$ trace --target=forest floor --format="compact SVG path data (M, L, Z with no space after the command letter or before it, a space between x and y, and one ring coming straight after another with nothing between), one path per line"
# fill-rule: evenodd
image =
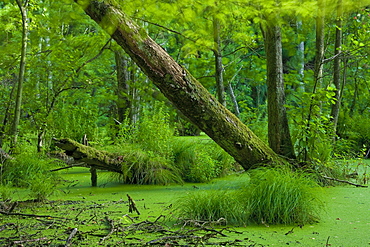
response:
M208 222L196 222L186 221L174 226L173 212L179 199L185 194L203 190L232 188L243 182L247 177L243 175L226 177L206 184L192 184L161 186L137 185L125 185L117 183L109 182L109 175L103 172L99 173L99 187L94 188L90 187L90 175L87 168L74 168L61 174L65 181L63 185L57 188L58 193L50 197L48 202L41 203L27 200L25 191L20 190L15 193L12 201L17 203L11 215L0 214L0 246L7 246L158 246L203 246L208 245L221 246L328 246L362 247L370 245L370 192L368 188L360 188L349 186L325 187L317 193L323 193L323 199L325 206L320 222L301 227L280 225L251 225L236 227L216 226ZM127 195L134 200L136 208L140 215L136 211L129 212L133 207ZM13 206L11 201L8 206Z

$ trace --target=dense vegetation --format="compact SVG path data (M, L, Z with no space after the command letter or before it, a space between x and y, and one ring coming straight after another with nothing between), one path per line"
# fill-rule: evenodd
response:
M271 132L271 124L276 117L271 111L271 95L276 91L283 93L276 107L286 115L288 134L291 143L289 159L300 172L288 168L261 168L250 172L246 183L236 189L211 191L182 198L179 213L195 220L216 221L224 217L227 222L242 225L250 222L272 224L308 223L317 220L320 203L311 189L327 183L321 176L343 177L350 172L338 160L368 157L370 150L370 125L369 46L370 10L367 2L335 1L312 1L296 2L252 1L215 2L211 1L132 1L121 6L129 17L136 22L180 64L194 75L198 81L257 135L280 154ZM168 184L190 182L202 183L242 170L232 157L205 135L161 93L114 40L94 22L72 1L49 1L18 0L0 2L0 55L0 165L1 196L3 201L11 199L13 187L29 188L31 198L43 201L55 192L53 188L62 181L56 174L48 171L66 165L51 157L62 156L61 152L53 143L52 138L69 138L80 143L87 136L89 146L109 152L128 163L122 166L122 174L113 174L111 178L127 184ZM281 88L271 88L271 55L268 44L279 45L281 41ZM271 30L275 30L281 39L271 40ZM359 183L367 183L366 168ZM121 5L120 1L110 1L112 5Z

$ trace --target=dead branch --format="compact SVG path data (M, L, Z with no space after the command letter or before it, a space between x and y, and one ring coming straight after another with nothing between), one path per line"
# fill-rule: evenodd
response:
M110 230L108 234L100 239L99 245L100 244L101 244L108 238L116 231L118 230L116 229L114 224L114 220L111 219L107 216L104 218L109 222L110 226Z
M61 170L66 169L67 169L75 167L86 167L88 166L84 163L80 163L76 164L64 167L53 169L48 171L53 172Z
M131 213L135 211L135 213L136 211L139 216L140 214L140 213L137 208L134 200L127 194L127 195L129 202L129 213Z
M13 244L20 244L29 242L33 242L44 241L48 239L47 237L41 237L43 238L33 239L21 240L13 241Z
M75 236L78 231L78 230L77 228L73 228L72 232L71 232L66 241L65 247L66 247L70 246L72 238Z
M5 224L0 226L0 232L6 229L7 229L8 226L15 226L15 224L13 223L7 223Z
M321 176L326 179L335 181L343 183L345 183L358 187L367 187L369 186L354 183L346 180L343 180L339 179L326 176Z
M19 213L15 213L0 211L0 214L7 215L15 215L29 217L38 217L42 218L40 217L55 218L59 218L64 219L66 218L55 216L47 215L43 215L29 214Z

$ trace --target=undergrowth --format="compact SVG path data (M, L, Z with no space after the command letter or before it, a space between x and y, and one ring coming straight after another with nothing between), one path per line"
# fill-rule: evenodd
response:
M9 197L9 193L16 187L21 188L26 188L30 189L30 197L38 201L42 201L55 192L55 186L59 180L56 173L49 172L55 165L52 160L32 152L23 152L23 153L15 156L3 164L1 168L0 180L1 184L1 195L4 201Z

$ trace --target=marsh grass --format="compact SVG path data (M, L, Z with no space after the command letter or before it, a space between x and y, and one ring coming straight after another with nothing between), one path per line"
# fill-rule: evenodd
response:
M184 197L179 200L178 205L177 211L181 217L180 218L181 220L188 219L199 221L203 221L216 222L221 219L225 219L226 224L234 224L243 225L247 222L249 217L249 213L248 209L241 204L236 202L237 198L236 197L235 191L217 190L209 190L207 191L193 192Z
M265 222L269 224L290 224L297 223L302 224L316 222L319 218L319 211L321 203L314 191L318 186L314 180L303 173L295 172L285 168L276 168L272 169L263 168L251 171L251 183L244 191L247 206L251 212L250 219L257 223Z
M154 184L165 185L175 183L183 183L179 169L173 164L172 160L162 156L159 154L152 151L144 150L139 145L135 144L124 144L126 145L121 145L116 149L125 155L121 156L123 161L122 168L123 174L112 174L112 178L113 178L122 182L132 184ZM110 149L111 151L114 149Z
M6 193L11 187L26 188L30 188L30 197L40 201L45 200L49 196L56 192L55 187L59 181L57 173L53 173L49 171L55 166L55 161L34 153L26 152L18 155L13 159L8 161L4 165L1 176L1 182L3 186L1 190L3 199L7 197Z
M180 199L177 213L185 218L197 220L214 221L220 218L225 218L228 224L232 224L245 225L253 223L262 224L302 224L316 222L319 218L320 209L322 205L315 190L318 186L311 178L302 173L295 173L287 169L279 168L270 169L265 168L253 170L250 174L250 180L246 179L244 184L233 189L221 189L196 192L188 195Z

